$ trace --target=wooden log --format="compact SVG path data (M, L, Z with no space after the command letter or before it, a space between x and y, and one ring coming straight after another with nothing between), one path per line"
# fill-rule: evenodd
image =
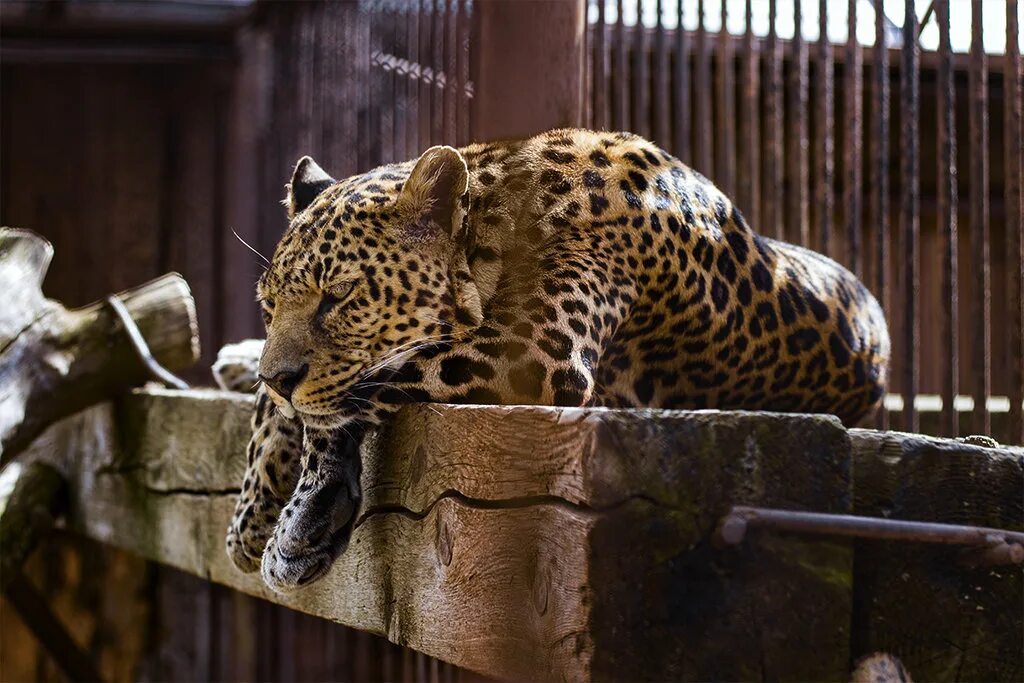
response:
M150 375L109 304L98 302L73 311L43 297L41 286L53 253L50 244L32 232L0 227L0 289L9 302L0 309L0 464L6 463L52 422L111 396L126 388L142 384ZM198 336L194 303L184 280L176 274L169 274L117 295L138 327L157 362L173 370L189 366L199 357Z
M853 654L856 658L879 650L898 655L916 680L1021 680L1024 675L1024 616L1024 577L1019 566L971 566L961 547L860 540L855 542ZM1024 531L1024 448L988 448L947 440L900 433L851 430L856 481L854 507L856 514L910 520L979 525Z

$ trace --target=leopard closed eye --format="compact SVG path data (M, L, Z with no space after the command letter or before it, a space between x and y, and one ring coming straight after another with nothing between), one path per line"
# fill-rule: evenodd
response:
M257 287L268 329L258 374L283 419L294 417L306 430L301 446L291 441L287 464L259 459L252 467L289 473L290 499L256 536L267 539L262 554L263 577L274 590L288 590L320 578L347 543L360 502L358 450L360 436L408 402L743 409L832 413L853 425L876 407L883 394L890 353L885 318L876 300L850 272L816 252L755 235L733 203L708 180L650 142L631 134L565 129L515 141L427 149L419 159L336 181L307 156L298 162L287 193L289 225ZM283 459L284 450L263 448L262 454ZM251 546L239 564L251 569Z

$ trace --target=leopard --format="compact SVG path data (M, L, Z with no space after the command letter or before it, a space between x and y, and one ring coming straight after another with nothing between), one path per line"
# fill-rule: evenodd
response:
M516 140L428 148L417 158L336 181L309 156L300 158L286 187L287 227L256 287L267 330L257 368L260 381L245 479L227 537L228 554L241 571L261 570L264 582L277 592L294 590L322 578L349 543L361 505L359 445L407 403L510 404L612 408L704 409L828 413L853 426L877 408L884 394L891 348L885 316L878 302L853 273L816 251L755 234L736 205L708 179L657 145L633 133L561 128Z

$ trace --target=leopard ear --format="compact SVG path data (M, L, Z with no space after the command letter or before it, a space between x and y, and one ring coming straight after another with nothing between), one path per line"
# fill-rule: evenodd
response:
M286 201L289 220L312 204L318 195L336 182L310 156L304 156L297 163L290 182L287 187L288 191Z
M466 161L456 149L448 146L434 146L422 154L404 185L399 200L402 210L410 217L409 234L413 237L423 239L442 234L450 236L459 236L469 203L469 176Z

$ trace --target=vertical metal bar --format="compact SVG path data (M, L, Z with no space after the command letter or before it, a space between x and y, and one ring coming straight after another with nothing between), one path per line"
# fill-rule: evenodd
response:
M432 56L430 62L434 77L431 86L431 145L444 143L445 103L443 84L441 75L444 71L445 32L444 25L446 0L433 0L431 16L432 22Z
M809 145L807 116L808 102L808 50L802 35L802 0L794 0L794 36L792 42L792 63L789 72L789 116L790 130L788 138L787 167L789 197L787 213L789 232L789 239L804 246L809 246L809 225L807 193L808 177L807 150Z
M456 110L456 142L460 147L470 143L470 131L469 120L471 104L467 95L467 89L469 80L470 48L469 10L467 6L469 0L458 0L456 41L457 45Z
M381 92L382 100L379 104L381 121L381 156L378 163L390 163L396 160L395 139L397 105L396 90L399 76L393 71L387 71L371 63L371 78L382 83ZM385 4L376 11L373 17L377 35L371 44L376 53L393 53L395 48L394 35L394 28L396 21L396 11L392 5Z
M938 154L937 171L937 230L941 241L943 254L942 295L944 304L939 339L939 343L944 346L940 367L942 408L940 419L940 431L947 436L956 436L959 430L954 402L959 390L958 329L958 231L957 218L958 200L956 155L955 96L949 28L950 13L948 0L936 0L935 15L939 31L939 55L937 92L938 102L937 150Z
M863 276L861 248L862 220L862 57L856 34L858 0L848 0L848 36L846 46L844 73L844 215L847 238L847 264L856 275Z
M408 138L407 123L409 103L406 94L406 77L396 71L394 77L394 161L404 160L408 155L406 147ZM397 2L394 7L393 20L393 40L394 54L399 57L405 57L408 48L407 41L407 30L406 7Z
M989 142L987 96L987 58L984 50L982 24L982 0L972 0L972 35L969 66L969 130L970 182L970 228L973 283L971 315L972 342L971 347L970 382L974 405L971 423L973 433L989 434L990 425L986 402L991 390L991 337L990 322L991 294L989 248L990 243L989 222Z
M628 62L627 58L628 48L625 37L624 10L624 0L617 0L617 13L614 37L615 57L613 68L613 83L614 87L613 98L614 116L613 127L619 130L629 130L629 104Z
M717 37L717 64L715 90L717 105L715 118L720 124L714 137L717 145L715 182L730 196L735 196L736 188L735 184L736 164L735 123L736 118L733 49L732 39L727 30L728 12L728 2L721 2L721 28Z
M643 15L645 7L644 0L636 0L637 15L634 27L633 44L633 79L634 89L632 95L632 131L640 135L650 136L650 90L646 30L643 23Z
M673 114L674 118L673 139L673 148L676 155L688 164L692 164L690 143L691 137L691 114L689 62L687 33L684 28L684 0L677 0L677 25L675 37L675 65L673 95Z
M1005 187L1007 250L1008 318L1009 336L1007 365L1009 369L1009 386L1008 395L1010 406L1006 442L1024 445L1024 417L1021 412L1024 401L1024 254L1021 249L1024 238L1024 148L1022 144L1022 104L1024 100L1019 39L1018 0L1006 0L1006 48L1004 68L1004 98L1006 104L1004 130L1006 130Z
M823 253L830 255L834 204L833 186L834 172L834 68L832 48L827 36L828 0L819 0L819 37L816 47L817 66L816 77L815 122L818 133L815 138L816 183L814 224L817 232L817 247Z
M592 87L594 96L593 123L595 129L602 130L609 128L608 111L608 61L606 11L606 0L597 0L597 19L596 24L592 29L594 37L594 55Z
M777 29L777 0L769 0L769 30L766 48L768 53L765 95L766 101L764 187L774 190L762 193L764 224L761 230L762 234L770 234L780 239L784 237L783 226L776 190L781 182L783 156L781 135L783 118L782 113L782 67Z
M445 61L444 70L445 74L444 101L444 143L450 145L457 145L456 109L458 105L456 86L458 79L458 72L457 17L458 11L457 4L458 0L444 0L443 24L445 28L445 36L444 45Z
M406 148L404 158L411 158L420 151L419 132L419 92L420 88L418 79L407 77L406 82L406 93L407 109L405 125L406 137ZM408 3L405 10L406 16L406 52L403 56L410 62L417 62L419 55L419 32L418 3Z
M374 85L372 69L370 63L372 20L372 13L369 8L357 7L355 13L357 56L357 88L359 104L359 125L358 146L359 172L365 172L374 166L379 152L379 121L376 116L378 88ZM316 86L311 86L317 90Z
M577 125L590 129L594 129L593 92L592 82L593 74L593 40L589 18L589 11L591 0L576 0L581 7L579 9L582 15L582 33L580 53L582 72L580 79L579 110Z
M919 431L919 420L915 405L919 384L918 350L919 340L919 316L918 312L920 292L919 271L919 152L918 128L919 116L919 62L918 29L914 0L905 0L905 18L902 33L900 94L901 98L901 230L903 237L902 249L904 260L902 269L904 289L903 311L904 325L903 429L913 432Z
M654 49L654 95L653 99L654 113L654 140L658 144L667 148L669 141L669 76L669 59L663 15L663 0L657 0L656 6L657 18Z
M889 140L890 94L889 51L886 39L886 18L883 12L875 10L875 44L873 50L874 72L874 91L872 101L872 128L871 145L873 166L871 196L872 216L871 221L875 228L876 250L875 254L877 283L875 293L886 315L890 317L889 253L890 239L889 194ZM889 429L889 413L883 408L878 411L876 426L881 429Z
M738 199L742 210L746 215L750 224L760 230L760 137L759 133L760 121L759 99L760 89L760 63L752 26L752 0L745 0L745 27L742 49L743 58L742 93L743 103L740 109L740 175Z
M432 144L431 129L431 120L433 108L433 84L426 78L419 78L418 117L419 128L418 135L419 146L417 154ZM432 33L432 10L433 0L420 0L418 17L419 31L418 49L414 61L421 66L429 65L431 61Z
M710 94L711 90L710 79L710 59L707 41L707 33L704 25L705 19L704 0L698 0L698 23L695 41L695 90L698 96L695 100L695 167L704 175L710 177L714 176L711 141L715 127L712 120Z

